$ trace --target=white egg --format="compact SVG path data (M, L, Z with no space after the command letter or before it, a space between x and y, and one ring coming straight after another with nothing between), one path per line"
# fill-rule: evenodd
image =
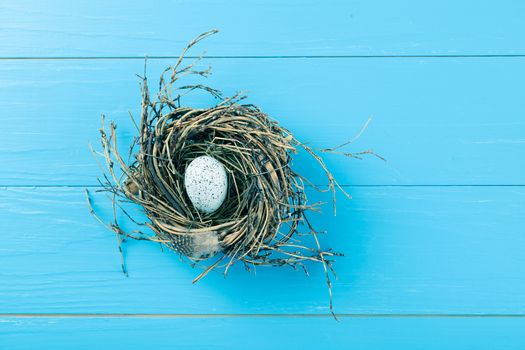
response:
M200 156L190 162L185 171L184 185L189 198L196 209L207 214L212 213L218 209L222 204L226 197L228 185L227 174L225 168L221 162L214 158L209 156Z

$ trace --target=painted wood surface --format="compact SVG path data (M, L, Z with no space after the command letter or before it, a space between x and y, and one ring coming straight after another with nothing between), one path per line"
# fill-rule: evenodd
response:
M341 55L524 55L523 26L525 19L525 2L517 0L483 1L467 0L458 1L450 0L423 2L407 0L389 1L315 1L311 0L265 1L220 0L128 1L86 1L76 2L27 0L3 2L0 6L0 57L77 57L110 56L121 57L150 55L177 56L187 40L213 27L221 28L222 34L207 44L208 54L230 56Z
M0 322L0 347L7 349L36 349L43 344L52 345L53 349L138 349L216 349L227 343L227 349L402 349L410 350L421 349L464 349L489 350L496 349L521 350L525 337L525 319L447 318L430 319L426 318L342 318L339 324L328 318L188 318L180 319L146 318L21 318L11 318L1 317Z
M391 349L521 349L525 347L525 230L525 46L524 35L525 3L517 0L416 2L412 1L208 1L161 0L152 2L102 1L77 2L4 1L0 5L0 259L0 349L69 348L216 348ZM372 149L388 159L344 160L330 156L325 159L338 178L355 197L351 202L338 197L339 213L335 219L328 207L312 221L330 232L322 237L322 244L345 252L336 264L340 279L333 284L336 312L343 315L339 324L328 317L327 298L322 271L313 264L309 275L286 269L258 269L253 276L237 266L226 279L215 273L194 285L189 282L199 272L180 262L176 254L161 252L158 245L128 241L125 251L130 277L122 275L114 236L90 217L85 204L84 186L95 192L99 171L86 145L97 143L101 112L117 122L119 137L125 145L134 133L127 111L136 112L140 103L136 73L142 73L144 55L153 56L147 68L153 86L159 73L192 37L215 26L222 31L191 53L198 56L205 48L215 74L206 82L230 94L242 89L249 92L250 100L294 131L303 140L316 147L334 146L354 136L370 116L374 121L348 152ZM312 163L299 153L294 165L318 184L325 183ZM104 197L94 193L95 207L108 217L110 210ZM196 95L185 103L205 107L215 101ZM311 200L330 200L314 193Z
M525 313L525 281L523 277L525 235L521 226L525 209L525 190L521 187L406 187L350 188L355 199L349 202L340 197L338 215L332 218L329 204L321 215L312 215L312 223L319 229L329 230L322 240L323 245L346 253L335 265L339 276L334 286L334 302L339 313L492 314ZM160 251L159 245L130 241L125 250L130 277L122 275L114 234L91 217L86 207L83 188L7 188L0 191L1 218L9 243L0 250L0 279L4 282L0 291L0 311L12 313L78 313L195 313L199 314L294 313L327 313L328 300L322 267L308 264L310 275L288 269L258 268L255 275L245 272L243 266L236 266L226 278L218 273L210 275L195 285L190 282L199 272L179 260L178 255ZM107 197L93 195L94 207L109 220L112 213ZM312 200L327 200L329 196L313 195Z
M355 185L525 185L525 60L518 58L427 58L423 59L238 59L205 60L213 65L214 75L205 82L230 94L238 90L250 90L251 100L295 132L298 137L312 146L331 147L351 139L371 116L373 121L357 142L345 150L355 152L372 148L387 159L386 163L372 158L360 161L334 156L326 156L328 164L341 183ZM0 172L0 185L95 185L100 171L88 147L88 142L97 147L101 113L118 123L118 132L125 149L136 131L127 112L137 113L140 103L140 92L135 74L143 71L143 60L21 61L2 61L0 68L0 112L7 127L0 128L0 162L7 170ZM308 156L300 154L295 161L296 168L317 183L324 183L325 179ZM148 67L153 87L161 69L174 60L153 60ZM216 102L210 98L198 95L185 100L189 105L206 106Z

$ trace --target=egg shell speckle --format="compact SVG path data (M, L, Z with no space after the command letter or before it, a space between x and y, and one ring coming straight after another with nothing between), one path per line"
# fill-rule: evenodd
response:
M209 214L217 210L222 204L226 197L228 185L227 174L223 164L213 157L207 156L200 156L190 162L185 171L184 185L189 198L196 209L204 213Z

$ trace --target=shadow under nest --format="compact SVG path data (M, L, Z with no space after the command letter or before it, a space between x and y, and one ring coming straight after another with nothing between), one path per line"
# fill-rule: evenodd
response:
M335 257L342 254L321 247L315 230L308 220L307 213L316 210L321 203L310 204L304 191L305 183L320 191L332 191L335 216L335 192L337 188L348 197L315 151L295 138L291 132L284 128L254 105L242 104L243 94L225 98L219 91L204 85L174 85L182 77L194 75L206 77L210 74L210 68L203 70L196 69L202 55L187 65L183 65L185 53L199 41L218 31L214 30L201 35L189 43L175 64L167 67L161 75L158 92L154 96L150 95L146 74L146 62L141 80L142 106L140 122L135 124L138 134L130 146L127 160L118 152L115 123L106 127L102 117L101 140L102 151L92 151L104 159L104 165L100 164L105 176L100 181L103 190L112 198L114 220L107 224L94 211L87 192L89 209L99 221L116 233L121 253L121 241L127 238L157 242L187 258L190 263L204 267L203 272L195 278L194 283L214 269L222 269L224 273L237 261L242 262L248 270L259 265L284 266L306 269L305 261L319 262L323 267L330 296L330 310L333 314L330 273L336 276L332 266ZM211 156L223 164L227 172L228 184L226 199L219 209L211 213L204 213L194 208L185 190L184 177L186 167L193 159L204 155ZM324 189L316 187L291 168L292 155L302 148L315 159L327 177L328 187ZM205 90L220 101L212 108L200 109L181 106L181 97L196 90ZM132 202L142 207L149 221L139 223L122 207L122 202ZM132 223L148 228L126 233L117 222L116 213L120 209ZM337 147L319 151L338 153L352 157L375 153L368 151L353 154L338 152ZM126 273L125 264L122 260L122 269Z

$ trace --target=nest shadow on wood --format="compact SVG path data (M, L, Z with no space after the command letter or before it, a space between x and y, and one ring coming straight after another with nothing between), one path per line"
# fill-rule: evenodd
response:
M317 210L319 203L310 204L304 190L306 179L291 168L292 154L301 148L313 157L327 176L328 187L318 191L332 191L335 211L335 192L336 188L349 197L338 184L325 165L321 157L254 105L242 104L243 95L226 98L218 91L203 85L175 85L181 77L195 75L207 77L211 69L201 70L196 68L202 56L183 66L184 57L188 49L204 38L216 32L215 30L203 34L191 42L183 51L177 62L165 69L160 78L159 90L154 96L150 95L146 74L146 65L141 79L142 107L140 123L136 124L138 135L130 147L129 157L133 161L126 161L117 148L116 125L112 123L100 129L102 150L94 153L102 156L105 161L105 175L100 181L104 191L110 194L115 212L121 209L134 223L150 229L125 232L118 223L116 213L112 222L106 223L94 211L88 195L88 202L91 212L103 223L116 233L120 250L122 240L128 238L158 242L188 258L191 262L205 267L195 282L212 270L222 268L225 274L236 261L243 262L248 269L261 265L305 267L304 261L318 262L323 266L330 294L330 310L332 310L330 274L334 257L340 254L328 249L322 249L315 230L307 219L307 212ZM185 192L184 177L186 167L195 157L207 155L220 161L227 170L229 184L225 201L217 211L207 214L195 209ZM202 109L181 106L181 97L195 90L204 90L218 99L219 103L210 108ZM123 200L141 205L149 221L137 222L121 205ZM355 157L372 150L355 154L344 154ZM320 152L337 152L335 148ZM126 272L123 260L122 269Z

